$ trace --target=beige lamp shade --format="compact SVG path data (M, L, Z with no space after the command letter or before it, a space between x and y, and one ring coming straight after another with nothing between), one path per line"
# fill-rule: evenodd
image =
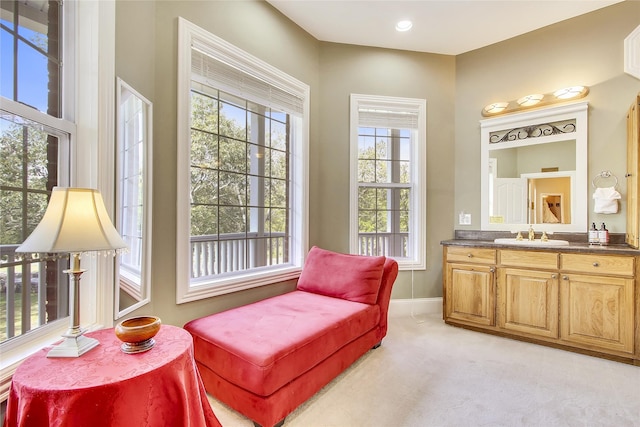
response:
M96 251L110 251L125 248L126 244L112 224L107 212L100 192L95 189L54 187L51 196L47 209L41 221L29 237L17 248L15 252L38 253L76 253Z

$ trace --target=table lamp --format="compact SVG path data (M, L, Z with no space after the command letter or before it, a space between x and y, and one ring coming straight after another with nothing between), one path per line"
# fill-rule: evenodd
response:
M70 269L64 271L70 277L70 327L63 335L63 341L48 352L47 357L78 357L97 346L99 341L82 335L85 331L80 328L79 303L79 287L80 277L85 270L80 268L80 255L87 252L110 253L114 255L121 249L126 248L126 244L115 229L108 215L101 195L97 190L84 188L70 188L54 187L45 213L41 221L32 233L15 251L25 253L69 253L72 260Z

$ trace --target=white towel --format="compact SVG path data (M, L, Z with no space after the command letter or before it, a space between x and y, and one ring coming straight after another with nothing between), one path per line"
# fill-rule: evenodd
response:
M608 214L612 214L617 213L618 209L618 204L617 200L622 198L619 192L615 190L615 187L605 187L603 188L598 188L594 191L593 198L595 202L594 205L594 212L597 213Z

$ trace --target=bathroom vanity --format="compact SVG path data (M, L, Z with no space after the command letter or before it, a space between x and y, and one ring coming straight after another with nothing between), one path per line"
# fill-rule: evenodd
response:
M634 100L627 115L626 232L612 235L611 244L604 246L589 246L587 234L589 205L587 168L588 104L585 100L480 120L481 150L481 231L456 230L454 240L443 241L443 319L449 324L633 364L640 366L640 253L638 239L640 224L639 200L640 150L640 93ZM522 233L515 239L515 230Z
M574 351L633 364L640 366L640 252L623 243L606 246L588 246L584 233L576 233L576 240L565 246L549 246L539 243L511 245L495 243L491 233L476 232L472 239L459 232L454 240L443 241L443 318L448 324Z

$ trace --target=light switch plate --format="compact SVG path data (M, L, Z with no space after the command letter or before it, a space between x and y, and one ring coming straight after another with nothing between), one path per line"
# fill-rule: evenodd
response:
M459 216L459 225L471 225L471 214L467 213L461 213Z

